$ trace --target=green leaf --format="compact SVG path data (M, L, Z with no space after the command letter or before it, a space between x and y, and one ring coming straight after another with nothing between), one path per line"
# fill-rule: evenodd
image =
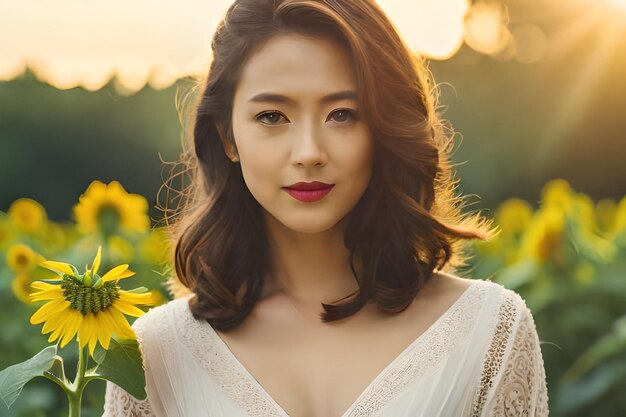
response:
M572 366L567 370L563 376L563 380L567 382L574 382L580 379L593 368L607 362L608 359L620 354L626 353L626 315L614 320L612 332L605 335L598 340L574 362Z
M50 369L54 362L57 348L55 344L45 348L33 357L21 363L13 365L5 369L0 372L0 397L8 408L10 407L20 394L22 389L25 384L35 377L42 376L44 372Z
M114 383L122 388L138 400L142 400L146 398L145 387L145 376L142 364L142 359L140 350L137 341L133 339L116 340L112 338L108 350L104 349L98 345L94 352L93 357L98 365L92 373Z
M626 381L626 364L618 358L615 360L606 362L587 374L581 379L571 382L567 380L562 380L557 389L555 401L555 411L560 415L571 415L574 411L582 409L600 401L612 388L616 387L623 386L622 381Z
M67 380L64 369L63 359L60 355L55 355L53 364L51 366L48 371L50 373L57 377L58 379L62 381L66 381Z

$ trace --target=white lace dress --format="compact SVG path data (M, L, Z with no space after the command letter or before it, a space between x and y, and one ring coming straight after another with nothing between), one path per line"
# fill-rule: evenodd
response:
M371 416L392 417L416 417L515 416L538 417L548 416L547 391L543 360L533 318L523 299L516 293L490 281L476 280L436 322L415 340L376 377L341 417ZM186 296L152 309L133 324L144 358L147 400L139 401L114 384L107 382L103 417L237 417L268 416L289 417L237 359L207 321L195 319L188 308Z

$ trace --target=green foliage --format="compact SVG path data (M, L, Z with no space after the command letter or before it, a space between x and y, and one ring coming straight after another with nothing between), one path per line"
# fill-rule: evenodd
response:
M146 398L145 387L145 376L141 364L141 354L136 340L119 340L112 339L108 350L103 349L98 345L94 353L94 359L98 365L89 375L96 375L113 382L124 389L136 398L142 400Z
M49 370L55 361L56 351L56 346L48 346L33 357L21 363L8 367L0 372L0 397L8 409L11 406L20 394L24 385L32 379L38 376L43 376L44 372Z

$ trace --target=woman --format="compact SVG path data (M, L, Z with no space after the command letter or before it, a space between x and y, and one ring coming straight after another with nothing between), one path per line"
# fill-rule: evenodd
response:
M148 399L139 402L111 382L107 385L105 415L242 417L247 416L459 416L548 415L547 394L542 357L532 315L519 295L489 281L465 279L451 274L452 268L463 264L462 242L471 238L490 239L495 233L481 216L462 216L449 161L451 139L435 111L436 103L425 65L412 55L374 0L238 0L229 8L212 41L214 59L196 111L191 168L196 172L194 193L176 224L175 278L171 283L175 300L149 311L133 323L143 355Z

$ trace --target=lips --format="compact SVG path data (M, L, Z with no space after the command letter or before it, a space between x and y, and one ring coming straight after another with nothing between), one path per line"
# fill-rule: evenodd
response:
M296 190L320 190L332 187L335 184L329 184L316 181L311 182L298 182L290 185L284 188Z
M287 193L288 193L294 198L300 201L308 203L318 201L325 197L330 192L334 186L334 184L328 184L320 182L310 182L312 183L298 182L287 187L283 187Z

